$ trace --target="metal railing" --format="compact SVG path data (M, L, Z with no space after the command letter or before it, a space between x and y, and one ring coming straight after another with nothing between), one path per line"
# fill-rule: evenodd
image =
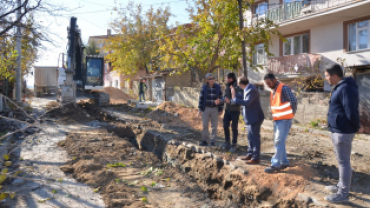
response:
M271 72L277 74L299 74L312 73L320 69L321 65L320 62L322 58L323 57L319 54L299 54L295 55L291 55L278 57L268 58L267 63L267 69Z
M269 9L263 14L254 14L251 19L249 23L250 24L254 22L259 18L265 18L270 20L276 23L279 23L295 19L311 14L318 13L326 11L340 7L349 5L355 2L365 1L363 0L296 0L288 3L278 4L269 4Z

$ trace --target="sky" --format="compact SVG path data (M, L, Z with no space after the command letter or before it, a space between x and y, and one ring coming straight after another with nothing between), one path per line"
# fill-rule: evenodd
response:
M44 43L46 50L40 51L40 56L35 65L38 66L58 66L58 57L60 53L66 53L66 46L68 42L67 37L67 28L69 25L70 18L73 16L77 17L77 24L80 28L83 42L87 43L89 36L103 35L107 35L107 29L110 29L110 23L116 16L112 13L114 5L124 7L128 4L129 0L107 0L103 1L99 0L50 0L69 8L67 11L61 12L62 16L56 17L44 14L38 14L35 16L35 20L40 22L44 26L48 27L51 32L56 35L51 35L53 45L50 43ZM171 11L176 17L172 18L171 24L180 23L185 23L189 22L188 13L184 10L188 7L186 1L187 0L134 0L135 4L142 4L144 10L149 9L151 5L155 8L169 6L171 7ZM26 77L28 86L33 85L33 77L31 76Z

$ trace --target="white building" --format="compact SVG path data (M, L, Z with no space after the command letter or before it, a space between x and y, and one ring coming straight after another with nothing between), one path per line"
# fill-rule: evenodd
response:
M245 15L247 28L256 22L257 18L267 18L273 21L279 25L278 31L288 40L284 43L278 36L272 37L272 43L269 47L270 52L275 56L267 57L264 50L263 43L256 46L257 52L254 59L254 64L264 65L264 69L258 72L248 69L248 76L252 83L263 83L263 77L266 73L271 72L278 74L280 79L294 77L298 74L305 74L307 69L319 63L320 73L324 73L324 68L340 61L346 67L352 68L352 66L362 65L370 65L370 0L263 0L261 1L256 1L251 11L247 11Z

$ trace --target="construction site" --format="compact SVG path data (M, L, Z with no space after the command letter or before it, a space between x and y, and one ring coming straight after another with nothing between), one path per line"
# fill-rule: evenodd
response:
M221 148L224 139L222 123L219 123L216 145L211 147L198 147L201 136L201 120L196 117L197 109L181 106L169 101L164 102L156 107L144 109L138 107L130 97L122 92L112 95L112 91L104 90L116 99L108 106L99 107L94 104L92 99L79 98L76 107L72 104L58 105L54 96L28 99L29 107L18 108L15 104L3 115L1 120L9 129L8 134L3 135L2 150L3 165L7 168L8 174L2 185L10 196L1 202L1 207L108 207L115 208L132 207L199 207L203 208L222 207L369 207L369 173L370 157L368 149L370 141L363 135L356 136L352 154L352 167L354 171L349 204L337 205L330 204L323 199L326 193L324 189L324 185L335 184L338 179L337 165L328 133L320 130L309 130L296 126L292 128L287 143L288 156L292 166L275 174L267 174L262 171L268 166L274 151L273 144L273 134L271 121L266 120L261 129L262 143L261 164L249 166L239 159L247 150L247 135L240 124L239 147L235 154Z

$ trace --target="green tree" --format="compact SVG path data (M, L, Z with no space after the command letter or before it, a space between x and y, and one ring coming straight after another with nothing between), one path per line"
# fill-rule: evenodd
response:
M42 38L42 34L38 32L34 29L34 19L31 14L25 23L22 29L21 56L22 56L21 63L22 75L28 74L33 64L37 61L39 48L41 47L40 42ZM15 36L13 35L8 35L6 36L0 36L0 79L7 79L11 82L14 82L15 75L15 71L17 56Z
M85 52L86 55L99 55L99 51L100 49L97 45L95 41L90 41L85 48L84 52Z
M152 6L148 11L144 12L142 7L140 4L136 5L132 1L128 3L127 8L121 9L115 8L114 11L118 13L118 18L111 23L112 27L119 35L112 36L107 40L103 50L108 53L106 60L112 63L113 70L125 75L134 74L141 69L145 69L147 73L154 71L159 70L159 60L160 58L158 40L163 34L168 34L169 30L168 26L168 22L171 15L169 7L156 9L156 11Z
M241 53L241 42L244 38L246 43L250 48L247 53L247 60L252 66L252 61L254 50L254 45L260 42L264 42L267 53L270 54L268 50L268 46L271 42L271 38L272 34L279 34L277 30L277 26L270 21L263 19L259 19L257 24L245 28L241 31L239 28L238 3L236 0L194 0L189 5L188 11L191 19L191 24L187 25L178 26L170 36L164 32L160 42L158 42L160 46L161 60L166 68L174 68L179 73L190 70L196 73L202 72L205 73L213 72L219 68L232 69L238 69L241 65L240 60L242 56ZM244 1L243 6L244 11L249 10L254 1Z

